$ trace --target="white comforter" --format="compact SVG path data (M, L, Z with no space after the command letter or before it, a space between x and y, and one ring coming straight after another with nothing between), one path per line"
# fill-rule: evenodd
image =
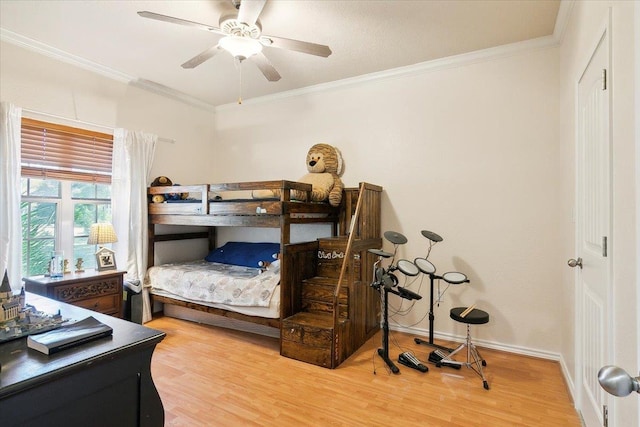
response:
M148 270L145 280L145 284L153 289L159 289L190 300L239 306L249 306L268 307L272 296L280 280L279 261L272 263L268 271L261 273L259 269L203 261L167 264L152 267Z

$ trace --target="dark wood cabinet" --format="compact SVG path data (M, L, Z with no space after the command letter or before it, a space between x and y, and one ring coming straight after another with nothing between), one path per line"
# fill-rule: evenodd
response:
M56 301L26 292L26 302L47 313L56 313L59 309L63 318L78 320L91 316L113 328L112 336L85 343L48 356L27 347L27 338L23 337L0 344L0 426L48 426L161 427L164 423L164 408L151 376L151 358L156 345L163 340L165 333L117 318Z
M69 273L60 278L54 278L42 276L35 276L24 278L25 290L40 295L102 313L122 318L123 288L123 277L126 271L104 271L88 270L81 273Z

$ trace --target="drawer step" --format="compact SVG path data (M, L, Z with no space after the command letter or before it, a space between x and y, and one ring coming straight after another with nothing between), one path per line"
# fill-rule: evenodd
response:
M330 315L333 310L333 295L337 281L337 279L322 277L315 277L304 280L301 292L301 307L303 312L322 312ZM349 287L341 286L338 298L338 304L339 316L342 318L348 318Z
M322 238L318 239L319 245L317 260L317 275L320 276L338 279L340 274L347 244L347 237L341 236L339 237ZM355 275L359 277L360 271L360 262L359 255L354 254L353 265ZM347 271L351 268L348 264Z
M281 354L287 357L324 367L333 368L339 365L341 353L340 349L341 333L336 337L333 325L333 317L331 313L322 313L300 312L283 320L281 332ZM340 332L344 331L347 321L341 321L339 325Z

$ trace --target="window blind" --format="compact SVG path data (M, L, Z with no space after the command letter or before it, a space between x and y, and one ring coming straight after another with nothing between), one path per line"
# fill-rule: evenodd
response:
M49 123L23 117L21 127L21 170L23 176L107 183L111 183L113 139L111 135L63 125Z

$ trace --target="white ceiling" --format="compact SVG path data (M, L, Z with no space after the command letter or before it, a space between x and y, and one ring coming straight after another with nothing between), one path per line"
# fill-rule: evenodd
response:
M241 88L238 70L229 54L222 52L192 70L181 68L181 64L216 43L220 36L193 28L139 17L136 12L146 10L218 27L219 16L235 11L230 0L127 1L123 0L64 1L56 0L0 0L0 35L3 41L17 44L131 82L136 82L208 106L216 106L236 102L241 89L243 100L407 66L479 50L553 35L560 7L559 0L268 0L260 17L264 34L329 45L333 53L327 58L267 47L263 52L282 76L279 82L268 82L253 63L243 62Z

